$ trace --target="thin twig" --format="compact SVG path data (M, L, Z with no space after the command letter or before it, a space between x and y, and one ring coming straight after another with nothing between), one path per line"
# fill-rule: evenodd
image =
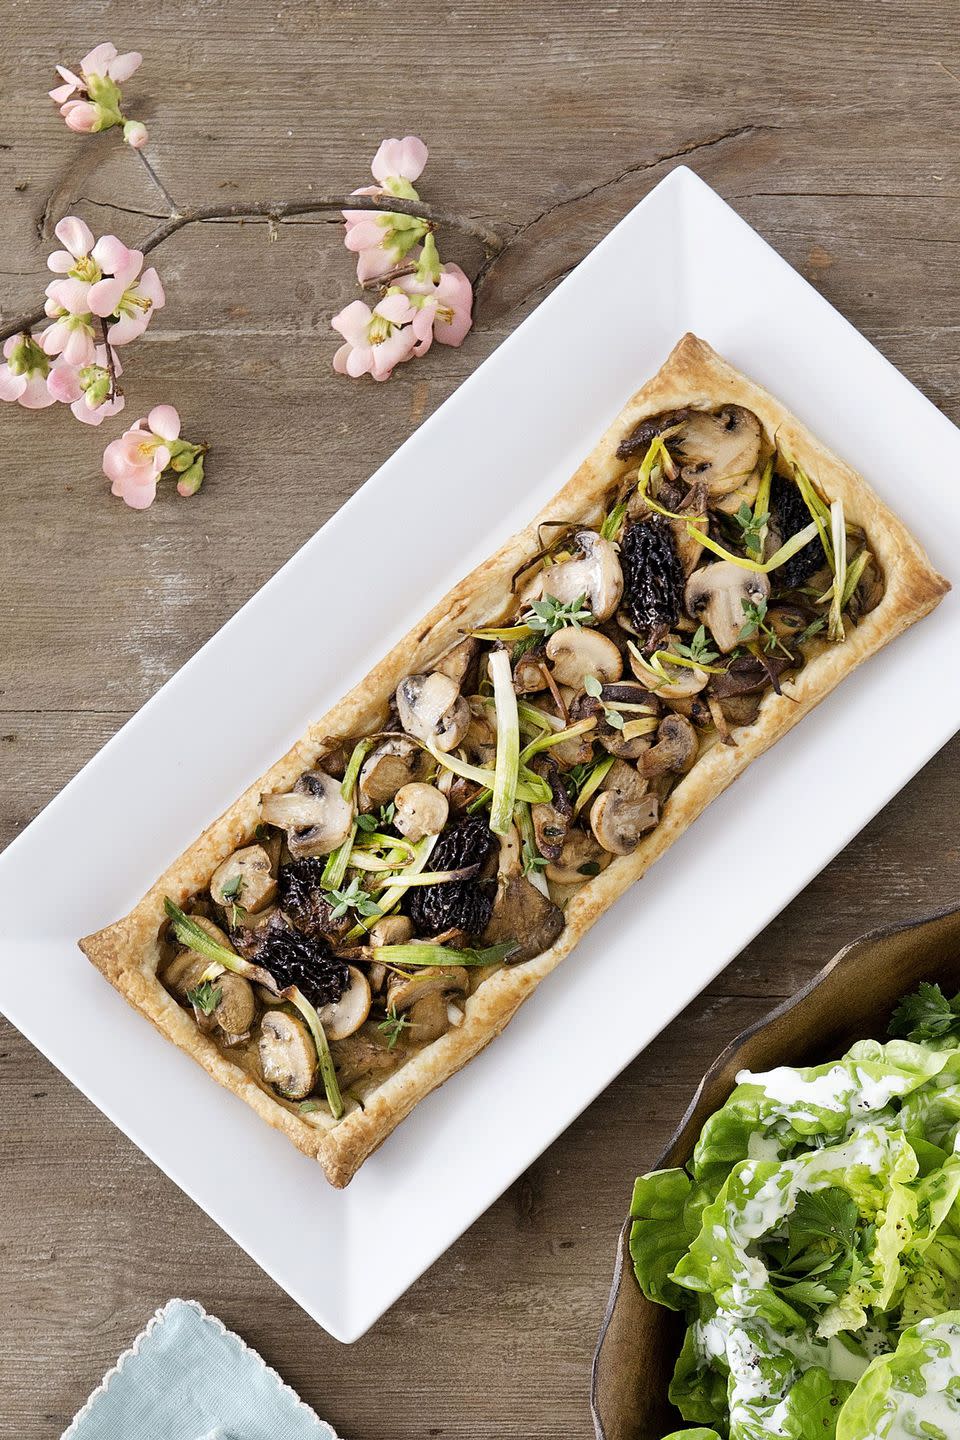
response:
M184 227L197 223L224 221L240 223L247 219L267 219L279 223L291 217L348 209L400 213L425 220L432 226L445 226L456 229L481 243L489 256L483 270L488 268L490 259L503 251L507 243L497 232L469 217L435 207L420 201L411 201L388 196L359 195L343 193L273 202L240 202L229 204L188 207L171 215L159 223L137 248L146 255ZM0 342L21 331L28 331L46 319L44 308L40 308L32 314L18 317L0 327Z
M108 337L108 328L106 318L98 317L106 358L106 366L108 371L110 382L108 397L109 402L115 400L120 392L116 370L116 358L111 344Z
M146 170L150 178L165 200L171 215L177 215L180 211L180 207L167 189L153 165L142 148L138 148L135 152Z

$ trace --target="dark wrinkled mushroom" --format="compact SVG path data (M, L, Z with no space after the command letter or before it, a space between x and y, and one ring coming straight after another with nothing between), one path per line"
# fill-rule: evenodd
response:
M483 945L511 943L517 947L506 959L512 964L528 960L548 949L558 938L564 927L564 913L522 874L519 837L515 827L500 841L500 857L496 896L490 918L482 937Z
M353 806L342 798L339 781L322 770L313 770L301 775L290 793L262 796L260 806L262 818L268 823L285 830L291 855L296 859L329 854L348 837L353 823Z
M641 757L638 768L647 779L669 772L684 773L693 765L697 755L699 744L696 732L688 719L676 713L665 716L656 731L656 743Z

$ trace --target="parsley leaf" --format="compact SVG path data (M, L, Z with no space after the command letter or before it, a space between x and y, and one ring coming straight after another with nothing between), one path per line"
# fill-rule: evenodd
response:
M894 1012L888 1027L891 1036L905 1038L917 1044L949 1037L960 1037L960 995L950 1002L938 985L923 981L916 992L903 998Z
M829 1187L821 1190L800 1193L788 1223L789 1249L791 1255L796 1255L815 1241L828 1241L831 1246L850 1252L856 1243L856 1229L859 1212L856 1202L840 1187Z

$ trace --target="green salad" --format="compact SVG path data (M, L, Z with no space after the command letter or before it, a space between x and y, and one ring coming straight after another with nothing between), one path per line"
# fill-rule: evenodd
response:
M890 1041L860 1040L842 1059L813 1067L740 1073L729 1101L706 1122L688 1166L649 1173L635 1182L631 1252L640 1286L650 1299L683 1314L687 1329L668 1394L688 1425L665 1440L957 1440L960 1435L960 997L950 1002L936 986L926 985L901 1003L890 1025Z

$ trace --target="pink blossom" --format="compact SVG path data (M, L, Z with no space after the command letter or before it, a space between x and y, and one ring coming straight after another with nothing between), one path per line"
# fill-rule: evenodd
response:
M90 366L73 367L61 355L54 361L47 379L48 390L55 399L69 405L74 416L82 423L98 426L106 419L120 413L125 405L125 397L117 390L113 399L109 398L111 379L107 363L106 346L96 346L94 361ZM113 355L114 375L117 379L123 372L118 356Z
M4 364L0 364L0 401L16 402L28 409L44 409L55 402L47 387L47 378L50 368L49 362L36 337L20 334L8 338L3 345Z
M130 506L137 509L147 508L155 498L157 481L171 459L171 445L179 438L180 419L175 407L160 405L153 408L145 419L141 418L121 436L107 445L103 455L103 471L112 482L111 493L120 497Z
M108 77L120 85L132 76L142 63L142 55L135 51L119 54L115 46L109 42L103 42L86 53L80 63L80 71L84 78L97 77ZM58 66L58 72L64 74L63 70Z
M406 296L394 291L376 305L372 312L364 301L357 300L345 307L330 323L343 336L346 343L337 350L333 362L336 372L357 378L369 372L377 382L389 379L395 366L409 359L417 341L409 322L415 312Z
M435 338L441 344L460 346L472 325L473 288L470 281L460 267L454 264L446 264L441 268L437 282L423 280L414 275L400 277L392 288L400 289L408 298L415 311L412 321L412 328L417 340L415 352L418 356L426 353Z
M80 262L86 261L95 246L94 236L84 221L77 216L64 216L55 227L55 234L64 246L64 250L51 252L47 260L48 268L56 274L70 274Z
M165 304L165 295L157 272L152 267L140 274L144 256L139 250L128 250L116 240L117 251L112 260L113 275L90 286L89 303L93 313L105 318L114 315L118 317L108 330L108 336L113 345L124 345L139 337L146 329L155 312Z
M103 123L103 113L101 107L89 101L76 99L67 102L61 106L60 112L68 128L76 133L87 134L96 132L106 127Z
M139 52L118 53L115 46L109 42L104 42L88 52L80 63L78 74L62 65L55 67L63 82L48 92L68 127L78 133L92 133L124 124L124 139L136 148L146 142L147 132L142 123L126 120L122 112L122 97L119 86L133 75L143 61Z
M54 321L43 334L41 341L44 352L50 356L62 354L71 365L77 366L91 363L94 354L95 334L88 302L90 283L72 277L50 281L46 289L46 313Z
M382 141L371 164L371 170L375 179L389 186L389 181L397 179L413 182L419 178L427 162L428 150L424 142L417 137L408 136L401 140L391 138Z
M123 126L123 139L131 148L138 149L144 145L149 137L147 129L143 122L132 120L126 120Z

